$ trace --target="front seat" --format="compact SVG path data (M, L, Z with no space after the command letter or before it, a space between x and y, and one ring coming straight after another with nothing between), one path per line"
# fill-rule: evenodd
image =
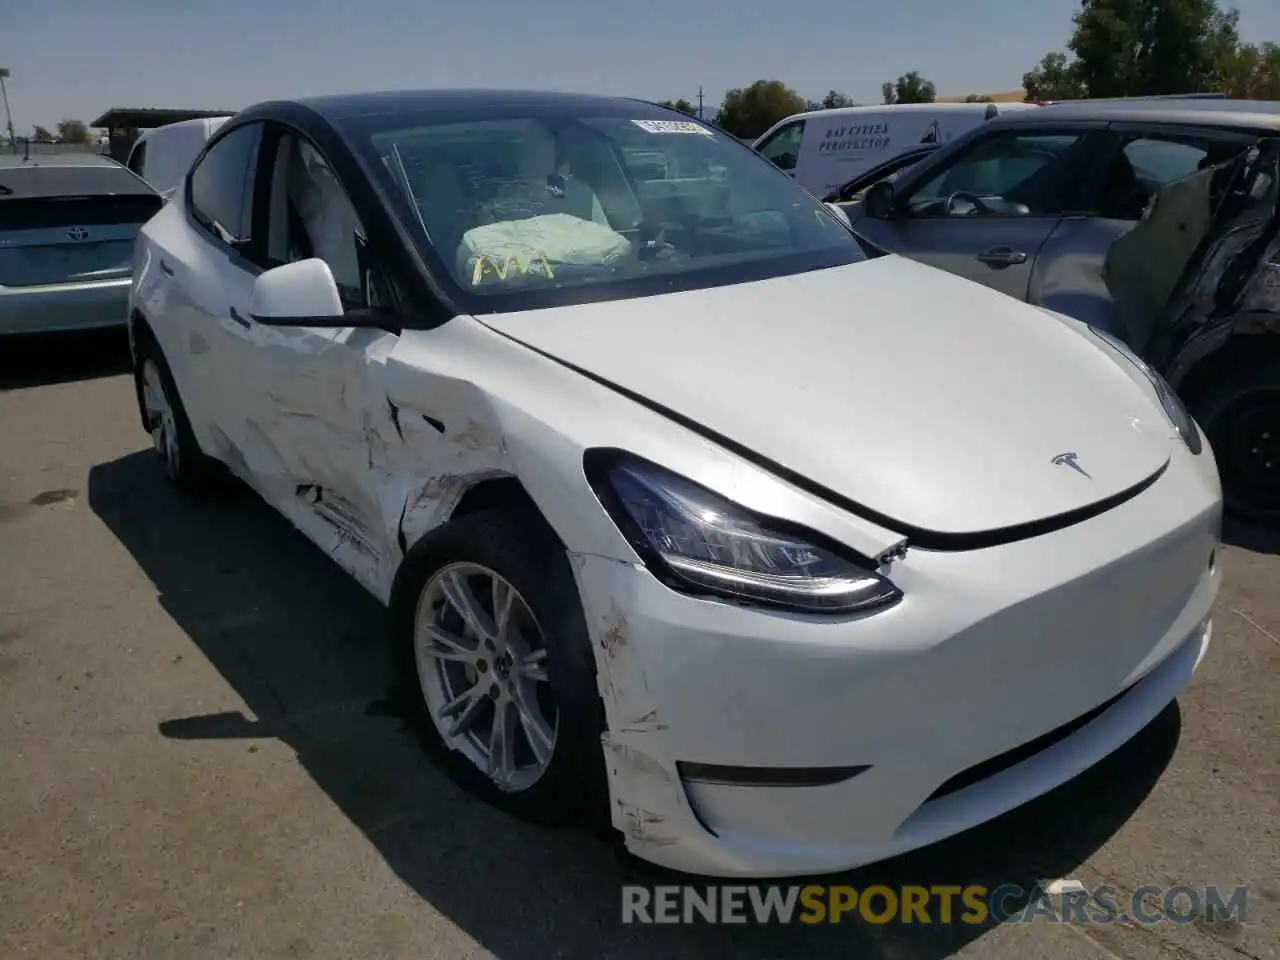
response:
M1150 198L1148 191L1139 179L1129 159L1122 153L1117 153L1104 186L1101 206L1107 215L1116 219L1137 221L1141 218Z
M309 143L300 142L292 153L288 194L309 241L309 254L324 260L330 268L345 300L359 300L363 287L357 252L357 237L362 231L344 191L325 161Z
M598 198L590 186L570 170L568 163L563 160L555 137L540 125L530 123L528 131L521 139L517 156L518 170L515 182L500 190L488 207L493 221L514 220L555 213L563 213L608 226L608 222Z

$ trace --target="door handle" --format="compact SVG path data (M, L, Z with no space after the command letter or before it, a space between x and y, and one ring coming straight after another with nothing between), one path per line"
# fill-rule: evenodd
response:
M168 265L162 258L159 262L160 271L171 278L175 275L173 268Z
M250 329L250 324L249 320L242 316L234 307L229 307L229 318L233 321L246 329Z
M976 255L978 260L992 267L1004 267L1026 263L1027 254L1023 252L1014 250L1008 247L993 247Z

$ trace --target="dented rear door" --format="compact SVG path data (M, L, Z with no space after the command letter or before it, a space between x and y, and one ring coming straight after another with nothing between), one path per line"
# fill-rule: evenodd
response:
M1165 368L1174 384L1200 359L1217 349L1236 329L1243 332L1280 331L1280 137L1260 138L1231 169L1223 171L1223 192L1210 233L1185 274L1167 310L1167 320L1153 344L1153 358Z
M1167 332L1172 303L1212 234L1227 180L1258 137L1240 130L1161 123L1114 123L1107 130L1109 144L1083 182L1077 209L1064 217L1042 249L1031 281L1030 300L1109 330L1143 355Z
M270 327L254 323L246 342L256 354L252 361L259 375L254 387L256 441L270 449L271 476L260 478L271 496L290 501L316 521L307 528L321 546L362 581L371 576L389 546L381 517L376 484L371 482L370 425L390 420L394 430L394 416L384 393L372 387L369 374L395 346L397 336L380 330Z

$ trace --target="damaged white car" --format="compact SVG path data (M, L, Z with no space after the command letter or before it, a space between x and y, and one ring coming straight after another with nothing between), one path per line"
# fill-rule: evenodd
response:
M1117 343L1083 325L898 256L871 257L847 228L780 171L725 133L648 103L592 97L457 91L367 95L258 105L216 132L173 201L144 228L137 248L130 325L141 414L172 481L194 493L229 471L250 485L391 610L393 666L405 703L431 752L460 783L518 814L550 821L600 815L638 856L670 867L725 876L778 876L851 867L930 843L1006 811L1074 776L1136 734L1187 684L1209 645L1221 508L1217 466L1197 427L1158 377Z

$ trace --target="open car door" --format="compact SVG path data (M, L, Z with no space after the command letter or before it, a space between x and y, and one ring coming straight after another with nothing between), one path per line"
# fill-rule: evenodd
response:
M1104 280L1114 303L1115 333L1176 383L1193 364L1224 343L1239 322L1250 320L1254 314L1280 314L1280 267L1275 261L1280 245L1280 137L1258 140L1232 158L1160 187L1139 223L1110 246L1105 260Z
M1178 390L1209 440L1217 459L1227 510L1241 519L1270 526L1280 525L1280 350L1280 226L1280 138L1259 139L1233 159L1171 183L1159 191L1140 224L1113 244L1106 259L1106 283L1124 320L1122 336Z

